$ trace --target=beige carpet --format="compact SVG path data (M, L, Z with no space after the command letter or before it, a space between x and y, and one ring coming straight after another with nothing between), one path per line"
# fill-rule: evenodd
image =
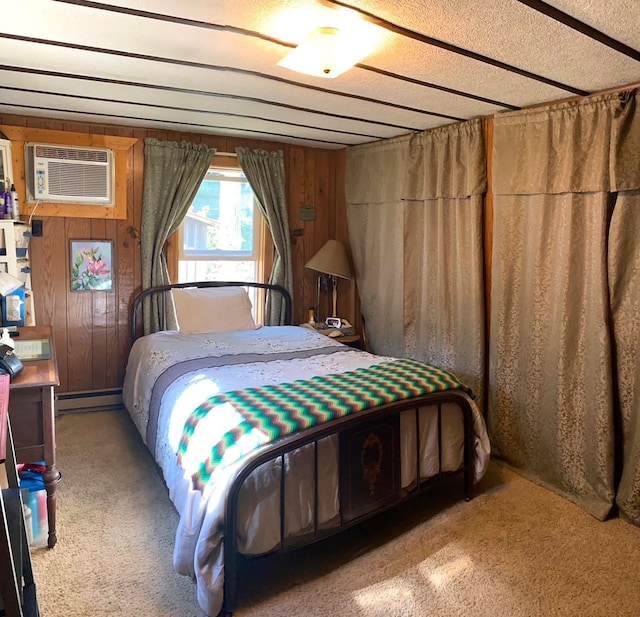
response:
M519 616L632 617L640 616L640 530L619 520L600 523L561 498L494 464L480 486L477 497L470 503L457 501L458 493L442 496L430 505L422 499L315 546L282 557L257 560L243 574L238 584L241 594L236 617L328 617ZM195 599L195 584L173 572L171 562L176 516L154 464L142 445L125 412L98 412L63 416L57 420L58 462L64 476L58 491L58 544L54 550L40 549L33 552L42 617L127 616L152 617L202 617Z

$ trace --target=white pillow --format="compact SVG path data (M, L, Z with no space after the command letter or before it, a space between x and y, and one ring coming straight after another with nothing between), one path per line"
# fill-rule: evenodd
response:
M252 304L246 290L242 287L213 287L199 289L195 288L177 289L172 290L179 330L184 333L207 333L249 330L257 328L251 312Z

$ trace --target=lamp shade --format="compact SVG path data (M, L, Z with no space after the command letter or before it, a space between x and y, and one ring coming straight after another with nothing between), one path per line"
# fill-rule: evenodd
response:
M351 279L351 273L345 249L343 245L337 240L330 239L325 244L304 266L319 272L347 279Z

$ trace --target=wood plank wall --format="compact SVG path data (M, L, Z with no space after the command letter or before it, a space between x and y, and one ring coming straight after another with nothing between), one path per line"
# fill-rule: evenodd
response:
M184 140L216 147L219 152L234 152L237 146L269 150L283 149L287 176L290 229L303 230L291 245L294 264L294 323L306 321L307 309L316 302L316 276L303 265L332 237L342 242L349 251L344 190L345 150L324 150L277 143L211 135L158 131L122 126L83 123L5 114L0 114L0 124L81 133L114 135L139 139L128 155L127 200L127 220L108 221L82 218L42 217L44 234L31 240L30 254L37 323L53 325L60 377L59 393L100 391L121 388L129 350L130 308L134 295L141 290L140 246L130 232L131 227L140 228L143 190L144 140L148 137L171 141ZM69 267L69 241L73 239L111 240L114 244L114 292L70 292ZM354 284L341 279L338 290L339 312L359 327L359 303ZM304 205L315 206L317 214L315 221L306 222L299 219L299 208ZM329 294L323 293L320 315L328 316ZM24 178L15 180L24 187Z

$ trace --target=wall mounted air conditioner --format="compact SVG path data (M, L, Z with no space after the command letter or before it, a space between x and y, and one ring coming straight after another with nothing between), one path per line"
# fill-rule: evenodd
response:
M25 176L27 191L27 200L31 202L39 201L109 206L114 205L114 152L109 149L35 143L25 143Z

